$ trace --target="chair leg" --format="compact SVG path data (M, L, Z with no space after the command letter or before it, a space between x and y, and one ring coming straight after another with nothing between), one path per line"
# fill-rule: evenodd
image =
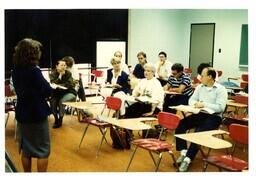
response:
M17 130L18 130L17 126L17 122L14 118L15 122L14 120L15 125L15 129L13 130L15 130L14 137L15 141L17 138Z
M128 165L126 169L126 172L128 172L130 166L136 152L138 148L138 146L136 145L131 155Z
M208 162L204 161L206 162L203 162L203 170L201 171L205 172L206 171L208 166Z
M105 136L107 134L104 135L105 128L107 131L107 127L106 129L105 127L103 132L102 130L99 126L100 133L101 131L102 136L104 136L104 139L106 143L108 143L107 140Z
M6 127L8 122L9 116L10 115L8 111L7 116L5 123L5 129Z
M104 138L106 141L105 136L107 132L107 128L104 128L104 130L102 134L102 137L99 144L97 148L96 157L97 159L99 151L102 145Z
M148 151L153 161L155 166L157 166L157 164L154 157L151 152L152 151Z
M159 159L158 159L156 167L155 172L157 172L159 168L161 160L162 160L162 153L159 154Z
M178 165L176 161L175 157L172 151L167 152L171 155L173 162L173 163L177 170L178 170Z
M72 121L74 110L74 108L72 106L71 111L71 119Z
M84 132L80 141L80 143L78 149L80 149L80 147L85 135L89 126L89 124L87 124L87 126L85 128Z

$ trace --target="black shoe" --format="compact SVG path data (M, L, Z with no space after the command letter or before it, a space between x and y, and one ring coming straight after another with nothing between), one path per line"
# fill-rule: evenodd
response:
M55 121L53 127L54 128L58 128L62 126L62 123L63 117L58 118L60 119L55 119Z
M59 128L63 125L60 123L54 123L53 127L51 128Z

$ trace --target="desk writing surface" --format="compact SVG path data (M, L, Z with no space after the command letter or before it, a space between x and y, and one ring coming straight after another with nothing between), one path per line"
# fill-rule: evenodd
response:
M237 103L234 101L228 100L227 105L230 106L242 108L246 108L249 106L247 104Z
M104 121L105 122L109 123L116 126L126 129L133 130L139 130L150 129L151 127L151 126L144 123L143 123L137 119L120 119L118 120L114 118L105 118Z
M88 109L93 107L92 102L88 101L83 101L81 102L63 102L63 104L74 108L81 109Z
M191 113L198 114L200 112L208 113L210 114L214 114L214 111L212 109L204 107L205 108L195 108L194 106L186 105L179 105L177 106L169 106L169 108L178 110L183 112L187 112L185 113L189 112Z
M126 120L137 120L141 122L153 121L157 121L158 119L154 117L142 117L138 118L131 118Z
M243 88L239 87L226 86L226 89L237 90L243 90Z
M153 100L150 98L145 96L141 96L137 97L131 96L126 95L125 98L126 101L136 102L140 101L141 102L156 103L158 103L158 102Z
M232 144L229 142L219 138L213 136L213 135L220 134L228 134L228 132L221 130L210 130L212 131L196 132L194 133L178 134L174 136L177 137L193 143L203 146L213 149L221 149L228 148L232 147Z
M183 93L174 92L168 91L164 91L165 94L176 95L181 95Z

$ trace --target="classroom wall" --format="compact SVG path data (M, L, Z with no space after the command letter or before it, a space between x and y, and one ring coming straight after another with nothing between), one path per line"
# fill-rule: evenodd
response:
M137 63L137 59L136 56L137 52L142 50L146 52L148 57L148 60L154 63L158 60L157 56L159 51L163 50L167 52L169 61L182 63L185 67L189 65L190 30L191 23L216 23L215 30L215 37L214 56L213 67L224 72L220 80L226 80L229 76L237 77L247 70L247 68L239 68L240 38L241 40L241 25L248 23L248 10L226 10L222 9L212 10L191 10L187 9L179 10L165 9L161 10L143 9L129 9L128 50L128 64L133 65ZM217 52L221 47L221 53Z

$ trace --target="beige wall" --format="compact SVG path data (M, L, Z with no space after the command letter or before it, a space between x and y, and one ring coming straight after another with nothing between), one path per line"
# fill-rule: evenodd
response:
M203 9L205 10L187 9L182 10L166 9L161 10L143 9L131 9L129 12L129 23L128 46L128 65L135 65L137 61L136 55L138 51L146 51L148 58L148 60L154 63L158 60L158 52L162 50L167 52L168 59L173 62L177 62L181 63L185 66L189 66L190 27L191 23L216 23L215 30L214 62L214 68L225 71L221 80L226 80L227 77L234 76L240 76L246 69L239 68L239 56L241 32L241 25L248 23L248 10L227 10L221 9L211 10ZM218 53L218 48L221 48L222 52Z

